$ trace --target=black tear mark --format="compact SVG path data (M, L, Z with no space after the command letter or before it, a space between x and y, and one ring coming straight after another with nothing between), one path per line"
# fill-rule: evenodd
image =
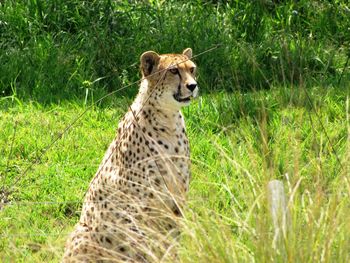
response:
M179 71L178 70L177 74L179 77L178 92L177 93L179 98L181 95L181 87L182 77Z

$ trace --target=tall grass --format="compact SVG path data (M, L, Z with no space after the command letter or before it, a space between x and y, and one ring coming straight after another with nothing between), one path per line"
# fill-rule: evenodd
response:
M219 90L244 90L259 89L275 83L297 83L302 79L310 83L326 84L335 83L339 80L349 53L349 9L344 1L337 1L330 3L322 1L286 1L282 2L266 1L135 1L114 1L110 0L94 1L47 1L35 0L17 1L11 0L0 3L0 61L0 87L2 95L11 95L14 87L19 95L46 102L79 97L101 92L110 91L138 79L138 58L143 51L152 49L161 53L178 51L190 45L197 53L203 51L216 44L222 44L221 48L197 59L201 67L201 76L204 89L208 91ZM135 94L135 89L122 94ZM347 69L344 79L348 79L349 74Z
M316 112L311 110L308 99L299 89L272 88L272 90L246 93L218 93L214 95L205 95L184 111L192 150L192 178L185 217L180 223L182 231L181 239L175 247L178 251L180 262L336 262L349 260L349 193L349 109L346 105L348 91L340 88L334 89L313 88L310 93ZM106 148L113 137L116 124L130 101L115 100L114 106L92 109L70 133L66 135L45 155L43 160L21 178L22 171L30 164L41 149L85 106L74 103L44 107L39 104L26 104L11 106L1 113L2 156L9 156L10 150L5 143L15 136L9 165L6 158L1 159L2 177L6 175L5 189L14 190L8 198L12 203L1 210L0 258L5 262L27 260L35 262L50 261L56 262L60 260L67 235L78 220L82 198ZM274 232L269 210L267 183L272 179L280 179L285 186L290 214L289 231L276 251L273 247ZM320 116L325 132L320 125L316 111ZM17 121L17 131L15 135L13 119ZM14 181L19 177L20 181L14 186ZM325 138L326 132L331 141ZM331 147L335 148L336 156Z

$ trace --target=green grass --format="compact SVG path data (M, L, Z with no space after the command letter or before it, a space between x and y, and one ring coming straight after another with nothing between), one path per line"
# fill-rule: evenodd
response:
M138 58L144 51L154 50L160 53L179 52L190 46L196 55L217 44L222 44L220 48L196 59L199 65L204 89L208 91L217 90L254 90L268 87L272 84L288 83L294 85L302 80L309 86L337 83L343 72L349 54L350 34L349 8L346 1L292 1L174 1L116 1L106 0L82 2L78 0L60 1L25 0L21 1L10 0L1 2L0 9L0 94L8 96L15 92L23 97L29 97L39 102L48 103L71 99L75 97L83 98L86 90L91 94L102 93L132 82L138 79ZM349 80L349 72L345 71L343 80ZM133 95L128 89L124 94ZM54 96L47 96L48 92Z
M313 110L302 88L289 88L277 87L267 91L240 93L215 93L202 96L188 108L184 108L192 152L192 178L180 249L180 261L185 262L320 262L347 262L350 258L350 243L349 124L346 105L348 90L330 87L326 88L314 87L308 91L313 103ZM0 112L1 124L1 187L10 192L10 205L4 206L0 213L0 259L4 262L59 262L66 236L77 221L81 207L81 201L107 147L114 136L116 125L132 99L115 99L87 111L80 121L42 156L41 152L78 114L86 109L83 101L43 106L34 102L30 103L19 100L2 99ZM278 253L272 248L273 232L266 192L267 182L276 178L283 182L289 200L289 208L291 216L290 231ZM39 155L41 161L23 174ZM337 162L332 146L336 152L341 163ZM321 121L326 131L320 126Z
M189 46L197 54L217 44L221 44L219 48L196 58L202 96L184 111L192 150L192 178L179 253L181 262L350 262L350 169L349 85L350 81L349 58L349 7L346 1L203 1L111 1L7 0L0 3L0 262L59 262L66 237L78 220L83 196L114 134L120 118L126 110L137 90L136 86L129 87L88 108L102 96L127 85L139 79L138 57L146 50L154 50L160 53L178 52ZM266 188L271 179L282 180L289 200L290 228L278 251L272 249L273 233ZM60 138L61 132L85 109L87 113Z

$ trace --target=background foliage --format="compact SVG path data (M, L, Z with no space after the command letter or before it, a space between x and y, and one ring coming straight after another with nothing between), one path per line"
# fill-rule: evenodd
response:
M138 79L138 60L141 53L147 50L154 50L160 53L167 52L179 52L186 47L192 47L197 54L216 44L222 44L221 48L196 60L200 64L202 88L208 91L217 90L245 90L265 88L274 83L299 83L301 79L309 83L321 83L330 84L339 79L345 65L350 43L350 11L344 1L273 1L269 0L249 1L116 1L109 0L85 1L76 0L60 1L24 0L20 1L9 0L0 2L0 91L5 97L14 93L41 101L48 101L79 97L84 97L86 93L111 91Z

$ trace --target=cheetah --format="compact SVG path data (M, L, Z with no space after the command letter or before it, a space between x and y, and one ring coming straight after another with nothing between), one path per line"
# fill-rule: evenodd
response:
M198 87L196 79L196 66L192 59L192 48L187 48L180 54L166 54L160 55L153 51L147 51L140 56L140 66L142 77L138 94L127 112L118 125L117 135L110 145L95 176L90 183L83 205L80 219L67 241L62 262L158 262L167 258L173 261L177 258L173 248L179 234L178 220L182 215L190 178L190 150L181 108L190 104L191 100L198 95Z

